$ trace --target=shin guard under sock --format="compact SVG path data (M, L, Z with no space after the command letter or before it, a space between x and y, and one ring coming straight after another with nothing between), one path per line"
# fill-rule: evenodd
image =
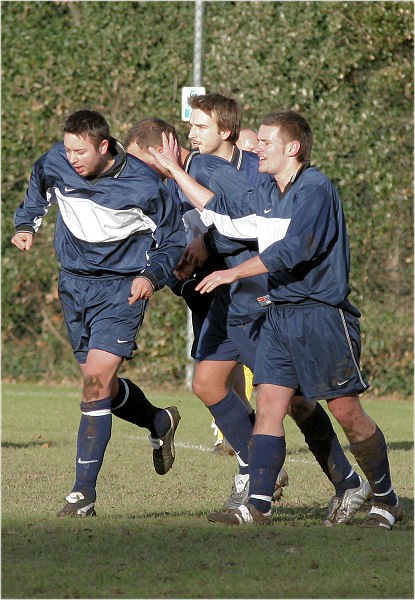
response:
M336 496L341 497L347 489L358 487L360 483L358 476L349 462L346 457L341 446L328 415L322 407L317 403L313 413L304 421L300 423L296 422L301 431L310 450L316 459L325 474L335 487L335 492Z
M270 435L254 434L249 444L249 473L250 477L249 492L249 502L254 505L257 509L264 513L270 510L272 498L275 488L276 481L279 473L284 463L286 454L286 445L284 436L279 437Z
M95 489L97 477L103 461L105 451L109 440L111 436L111 425L112 421L111 410L111 396L104 399L87 403L82 401L81 406L82 414L78 432L77 449L76 474L76 479L73 491L82 492L85 497L94 502L96 498L96 493Z
M383 434L380 429L376 427L375 433L367 439L360 442L354 442L350 444L350 449L370 484L374 495L374 504L379 503L393 506L397 503L397 498L392 487L386 443Z
M208 407L218 427L234 450L239 464L239 472L242 474L248 474L248 443L252 435L253 429L250 417L244 404L236 393L230 390L226 396L217 403Z

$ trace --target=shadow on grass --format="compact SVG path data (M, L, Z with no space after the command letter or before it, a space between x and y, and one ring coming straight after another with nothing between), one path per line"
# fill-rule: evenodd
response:
M414 442L412 441L403 441L399 442L388 442L387 444L388 450L406 450L404 451L412 450L414 447Z
M41 447L45 445L43 444L47 444L49 448L50 447L56 444L49 442L45 442L45 440L38 440L40 441L36 441L25 443L20 443L5 441L0 443L2 448L6 448L23 449L34 447Z
M275 504L274 525L282 522L286 525L294 525L302 522L310 526L321 525L327 514L327 507L319 505L307 505L289 506L282 504ZM153 511L140 514L117 515L118 518L124 518L141 522L171 518L195 518L207 523L207 515L211 512L221 511L221 507L217 506L208 511ZM414 507L414 503L413 499L405 497L399 497L405 512L403 521L399 523L399 529L412 530L413 526ZM353 524L353 519L349 524L359 525L371 508L371 503L366 503L356 515L357 518ZM225 526L226 530L234 528Z
M389 451L394 450L400 450L409 451L414 448L414 441L400 441L398 442L388 442L387 447ZM287 456L291 455L293 456L297 454L309 454L311 458L310 449L306 446L304 446L291 450L287 449ZM350 451L350 446L346 444L341 446L344 451Z
M257 598L259 576L264 598L410 598L412 591L411 578L412 528L408 517L390 533L358 528L365 515L361 510L349 525L330 529L320 524L326 513L326 507L301 505L293 507L280 505L272 527L231 527L208 522L204 513L189 511L153 511L138 515L108 513L93 519L57 519L43 513L30 520L17 516L3 523L3 571L2 592L6 598ZM371 569L371 579L367 594L361 595L362 583L356 575L362 568L362 556ZM349 578L349 591L345 596L343 578L336 576L339 563ZM388 556L388 569L378 558L380 552ZM407 514L414 503L405 497L403 501ZM301 564L302 577L293 577L291 572ZM390 571L401 570L397 584L390 575ZM394 536L395 544L391 546L390 535Z
M277 507L274 519L274 523L280 519L286 522L290 521L294 524L303 521L315 525L314 521L320 522L326 517L327 511L327 507L315 506L302 506L291 507L282 505ZM395 526L408 531L413 529L414 505L413 499L405 497L399 497L404 509L404 519ZM366 503L356 514L347 526L360 525L361 521L365 518L371 507L371 503Z

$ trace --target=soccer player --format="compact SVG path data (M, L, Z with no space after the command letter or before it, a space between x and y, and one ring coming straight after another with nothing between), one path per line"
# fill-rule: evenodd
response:
M96 481L111 434L112 413L138 426L149 428L155 471L162 476L169 471L175 458L174 436L180 417L177 407L157 408L148 401L141 389L129 380L116 377L123 360L132 358L136 336L142 322L148 300L155 291L163 287L183 252L185 237L180 215L158 175L143 162L125 153L122 143L111 137L108 123L99 112L88 110L80 110L67 117L63 129L63 140L55 145L34 164L25 198L15 213L15 234L11 241L21 250L28 252L50 206L57 203L59 207L55 229L55 248L61 267L59 279L59 294L70 341L83 376L81 419L78 433L75 484L58 516L95 516Z
M221 163L212 159L199 157L219 157L229 162L246 176L253 185L258 185L267 179L258 169L258 160L251 152L243 151L237 143L241 138L241 129L242 109L234 99L218 93L212 93L204 95L193 95L190 99L191 110L189 136L193 150L187 160L185 170L208 187L222 186L224 182L217 182L214 172ZM184 281L184 285L189 285L189 281L199 282L209 271L226 267L232 259L228 256L241 253L241 248L229 248L229 241L224 253L204 253L203 261L187 264L191 254L189 250L178 266L178 277ZM249 387L249 375L246 379L244 367L238 363L228 377L228 383L243 401L253 420L254 414L250 403ZM194 235L195 245L199 244L199 252L203 253L203 249L208 241L206 228L201 221L199 215L182 194L183 206L187 207L187 215L192 215L193 230L200 236ZM226 454L234 452L213 419L212 425L217 435L214 451ZM203 296L196 291L193 300L195 305L203 305ZM200 329L208 313L207 310L198 328L198 335L195 341L195 356ZM196 263L199 271L191 280L187 279L189 273L195 268ZM245 132L250 130L244 130L242 142L246 140ZM222 291L217 292L223 296L226 292ZM228 259L223 263L225 255ZM195 161L192 168L191 160ZM244 259L239 255L239 261ZM210 301L214 300L212 293ZM247 138L252 139L249 133Z
M285 433L283 421L299 385L307 402L325 399L331 412L343 429L350 444L350 449L369 482L373 492L373 505L362 526L390 530L404 513L392 486L385 438L375 422L362 408L359 397L369 386L359 368L360 344L359 311L348 301L350 256L348 236L341 201L333 183L309 162L312 145L312 131L307 121L295 111L278 111L265 117L258 132L258 152L261 172L273 173L275 180L241 195L214 195L189 178L172 162L168 164L169 150L166 145L165 163L193 203L200 209L205 224L213 222L225 233L237 237L257 234L259 255L233 268L208 275L197 287L201 293L260 274L268 274L271 304L261 331L254 372L254 383L258 385L257 416L250 447L249 465L250 485L248 502L233 511L211 514L211 520L236 525L252 522L265 525L271 524L271 499L276 479L285 459Z
M209 409L223 432L237 453L240 470L236 476L231 496L226 505L228 509L235 508L248 499L249 484L248 455L248 445L253 429L233 392L227 384L227 377L238 360L253 369L261 327L271 302L268 292L268 277L265 273L230 284L228 300L216 296L202 329L197 354L198 361L193 382L193 390ZM347 522L371 495L370 486L354 470L345 456L327 414L317 402L307 403L300 396L296 396L290 406L290 413L303 433L307 444L335 489L335 494L330 502L325 524L331 526ZM245 224L241 222L241 232L233 236L234 246L239 244L239 251L231 250L230 240L218 235L218 231L210 230L204 235L203 246L212 252L222 252L227 255L228 267L235 268L247 259L258 255L255 230L250 240L246 240ZM253 184L241 173L232 172L230 164L218 164L209 182L199 176L195 179L222 196L236 196L241 204L240 209L242 215L246 206L244 195L249 194ZM199 254L200 244L196 241L186 248L185 261L191 254L191 260L202 262L204 253ZM189 189L189 198L193 203L192 189L182 185L180 165L165 163L185 192ZM224 233L228 217L223 211L215 224ZM206 129L209 122L206 117L195 115L195 121L201 122ZM204 189L196 184L196 208L203 208L203 204L198 202L198 189ZM246 152L254 159L258 170L258 156ZM275 184L269 176L263 185ZM192 182L192 178L185 174L185 180ZM164 152L158 155L159 159L163 158Z

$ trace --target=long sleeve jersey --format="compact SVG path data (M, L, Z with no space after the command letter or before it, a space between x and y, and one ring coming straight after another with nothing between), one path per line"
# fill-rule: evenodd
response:
M347 310L359 317L359 311L349 303L348 296L350 292L349 283L350 255L349 242L341 200L332 182L317 169L306 165L281 194L276 182L267 182L255 189L236 191L232 194L217 194L207 204L200 216L206 225L214 224L223 235L236 239L257 237L260 258L269 271L268 279L270 300L280 303L299 303L310 300L324 303Z
M208 155L195 154L190 165L189 174L202 185L216 193L225 195L234 193L236 189L247 191L271 179L268 174L263 174L258 171L258 158L256 154L239 150L236 146L231 162L219 157ZM226 305L227 322L231 324L238 324L248 322L259 318L267 309L266 304L261 304L258 298L262 298L267 295L268 284L266 275L261 275L234 282L222 290L218 290L211 308L224 314ZM233 267L258 254L258 248L255 234L252 240L240 239L231 239L223 236L221 232L211 230L203 237L209 240L207 247L208 251L216 253L212 256L222 256L225 260L227 267ZM201 225L197 225L197 234L207 230L200 217L200 212L193 208L182 192L184 208L187 208L188 223L196 223L200 221Z
M58 259L64 269L72 273L84 276L98 276L111 274L126 275L144 274L152 283L155 289L163 287L182 254L185 247L185 235L180 213L157 173L142 161L126 153L119 142L112 139L113 155L117 162L110 170L93 179L84 178L75 171L67 159L63 142L58 143L35 163L24 200L15 212L15 230L37 233L50 206L57 203L59 208L55 228L55 248Z

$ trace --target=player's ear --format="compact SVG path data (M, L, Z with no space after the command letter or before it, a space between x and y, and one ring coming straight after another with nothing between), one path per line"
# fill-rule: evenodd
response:
M293 140L287 144L287 155L291 157L293 157L297 156L300 151L301 147L301 143L297 140Z
M225 141L229 138L231 134L231 130L228 129L221 132L222 139Z
M100 154L104 155L107 153L109 145L109 140L105 139L101 141L98 147L98 150Z

